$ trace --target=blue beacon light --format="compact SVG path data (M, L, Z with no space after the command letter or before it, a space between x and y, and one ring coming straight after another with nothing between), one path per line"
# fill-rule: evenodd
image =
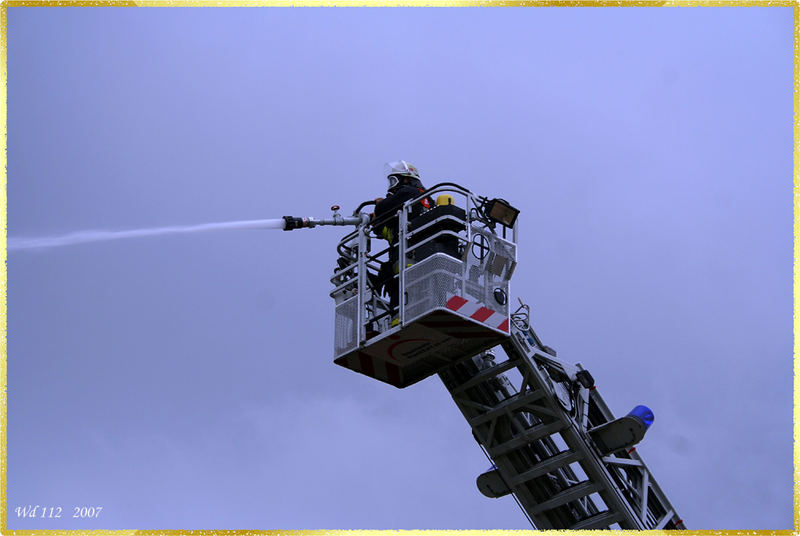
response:
M644 423L646 428L650 427L654 420L654 414L651 409L646 406L642 405L638 405L627 414L640 420Z

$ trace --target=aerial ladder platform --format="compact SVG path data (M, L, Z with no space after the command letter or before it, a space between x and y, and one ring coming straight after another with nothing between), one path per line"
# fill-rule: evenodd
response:
M334 363L401 389L437 374L471 428L473 436L493 465L476 479L479 491L490 498L512 495L532 525L539 529L683 529L687 528L635 448L654 419L647 407L638 405L629 414L617 419L602 399L588 370L559 358L554 350L543 343L530 325L530 308L521 302L512 310L509 285L517 264L517 210L503 199L481 197L454 183L440 183L404 205L397 213L378 221L361 211L372 202L364 202L348 217L341 216L336 205L331 219L285 217L285 230L324 225L356 225L339 243L330 296L335 300ZM382 225L392 227L396 240L390 244L376 238Z

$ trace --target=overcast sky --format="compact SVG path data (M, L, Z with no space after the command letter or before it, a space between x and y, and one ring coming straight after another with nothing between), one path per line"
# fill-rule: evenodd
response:
M546 344L591 371L607 404L618 416L643 403L655 411L655 422L638 450L690 529L788 529L792 527L792 8L369 8L102 8L8 7L8 236L29 237L295 215L325 217L334 202L349 212L361 201L384 194L383 162L405 158L418 166L425 184L454 180L482 195L505 197L521 210L519 260L511 291L532 306L534 326ZM475 477L489 466L463 418L436 377L401 391L332 364L333 302L328 295L340 228L297 231L236 231L87 244L39 251L11 251L8 260L8 528L112 528L117 529L530 528L511 498L487 499L475 487ZM62 519L17 519L16 506L62 507ZM75 506L103 506L99 519L72 519Z

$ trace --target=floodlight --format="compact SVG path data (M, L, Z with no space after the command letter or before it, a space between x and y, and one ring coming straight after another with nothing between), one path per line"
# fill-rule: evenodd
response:
M496 198L487 202L486 209L486 214L492 222L500 223L509 228L513 227L520 211L514 208L505 200Z

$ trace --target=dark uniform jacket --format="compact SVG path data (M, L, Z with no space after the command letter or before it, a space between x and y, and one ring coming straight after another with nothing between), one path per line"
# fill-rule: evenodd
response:
M390 244L389 257L388 261L381 264L377 286L387 291L390 295L390 303L392 308L396 308L398 304L398 295L397 280L393 278L395 271L395 266L399 258L399 252L397 247L399 223L398 211L405 202L420 196L424 192L423 188L406 184L397 187L395 191L386 198L376 203L373 230L376 236L386 239ZM409 220L419 216L424 210L420 202L410 209Z
M424 189L406 184L398 187L393 194L377 203L375 207L375 223L373 228L376 235L389 241L391 245L397 244L399 220L397 213L403 204L407 201L417 197L424 193ZM422 213L422 206L418 204L412 208L409 220L417 216Z

